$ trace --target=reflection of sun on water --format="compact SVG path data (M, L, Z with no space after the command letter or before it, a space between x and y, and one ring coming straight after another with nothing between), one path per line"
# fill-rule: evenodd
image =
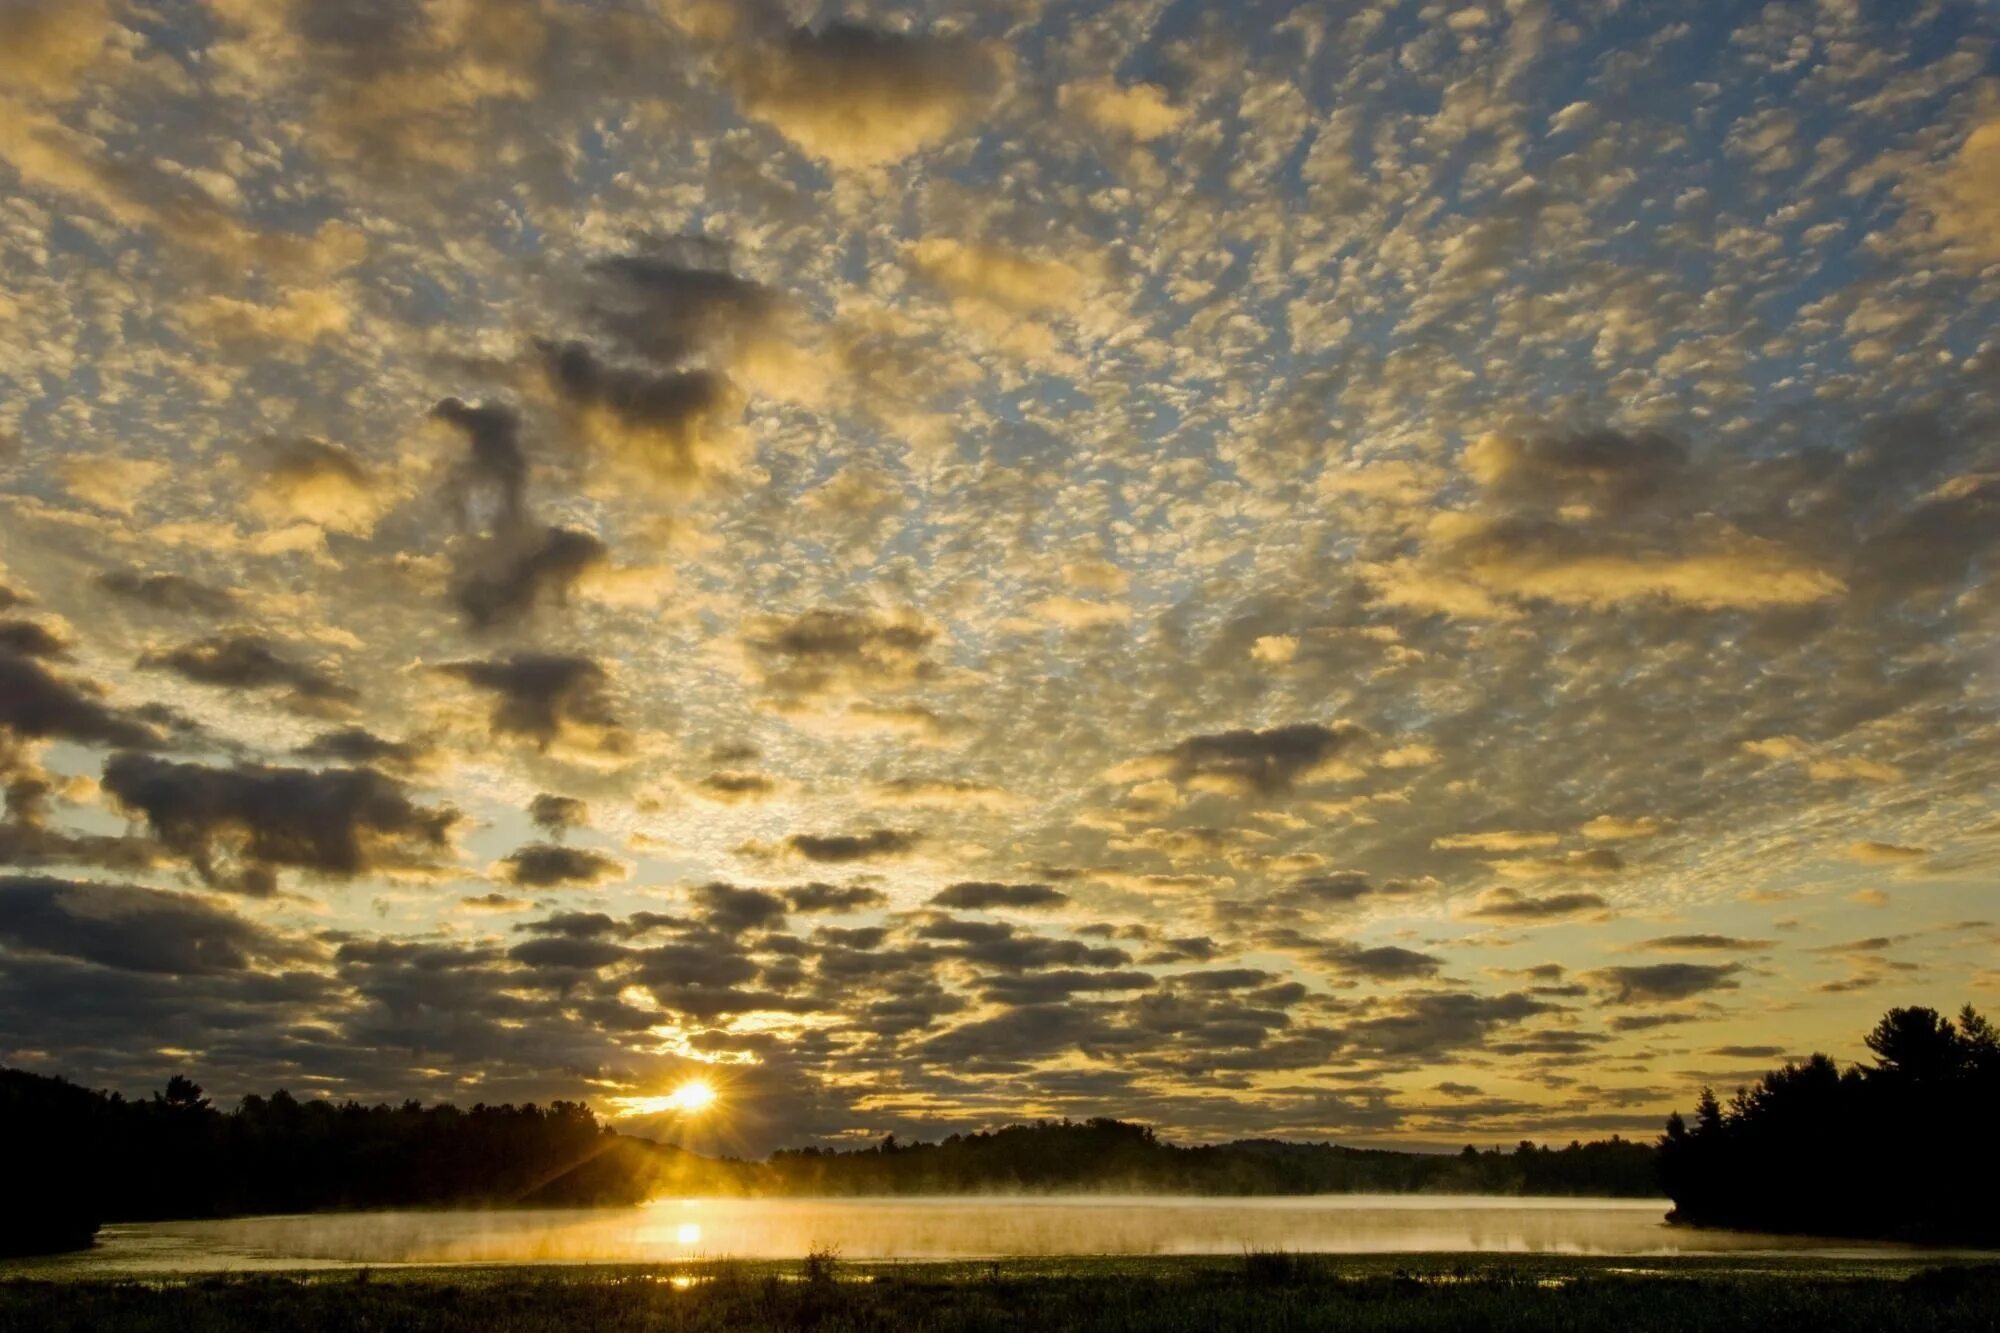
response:
M656 1225L641 1226L635 1236L641 1244L652 1246L671 1244L686 1247L699 1246L703 1237L703 1227L697 1222L693 1221L661 1222ZM699 1207L699 1200L680 1200L678 1206L683 1212ZM649 1210L667 1206L663 1201L648 1205Z

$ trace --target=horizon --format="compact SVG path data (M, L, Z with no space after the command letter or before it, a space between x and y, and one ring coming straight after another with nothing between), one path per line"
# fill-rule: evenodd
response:
M1418 1151L1656 1136L1669 1113L1819 1050L1848 1065L1889 1005L1992 1009L2000 988L2000 17L1979 3L1649 4L918 0L379 0L14 0L0 32L0 1063L130 1092L195 1068L218 1101L267 1087L361 1103L584 1100L604 1119L743 1154L1103 1111L1187 1143L1269 1138Z

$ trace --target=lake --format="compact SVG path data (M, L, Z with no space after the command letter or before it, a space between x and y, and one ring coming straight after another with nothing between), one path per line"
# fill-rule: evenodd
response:
M1341 1253L1478 1252L1651 1256L1730 1253L1853 1258L1910 1256L1920 1252L1897 1245L1672 1228L1663 1223L1666 1200L1536 1199L1472 1196L1340 1195L1281 1198L1042 1196L840 1199L663 1199L638 1208L437 1212L395 1211L107 1225L87 1253L0 1264L0 1273L75 1276L401 1264L625 1262L795 1258L827 1245L849 1260L940 1260L1037 1256L1234 1254L1250 1250Z

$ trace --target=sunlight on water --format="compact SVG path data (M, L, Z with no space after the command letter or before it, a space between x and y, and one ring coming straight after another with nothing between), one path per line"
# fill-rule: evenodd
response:
M879 1199L669 1199L636 1208L331 1214L107 1226L89 1253L5 1265L3 1271L53 1273L159 1272L403 1263L662 1262L717 1258L794 1259L828 1246L850 1260L972 1259L1017 1256L1236 1254L1249 1250L1344 1253L1479 1252L1615 1255L1780 1251L1799 1254L1855 1256L1911 1252L1884 1245L1676 1229L1663 1224L1666 1201L1352 1195L1285 1198L976 1197Z

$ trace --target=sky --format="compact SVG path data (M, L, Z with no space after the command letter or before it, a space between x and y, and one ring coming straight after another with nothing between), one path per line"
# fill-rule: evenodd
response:
M582 1098L623 1126L739 1151L1103 1113L1188 1140L1255 1135L1421 1145L1652 1135L1668 1111L1815 1049L1849 1061L1886 1007L2000 1002L2000 660L2000 9L1970 0L1731 2L746 4L681 0L4 0L0 35L0 1062L139 1094L186 1070L225 1103L248 1092L467 1103ZM700 1127L658 1101L697 1073L721 1093Z

